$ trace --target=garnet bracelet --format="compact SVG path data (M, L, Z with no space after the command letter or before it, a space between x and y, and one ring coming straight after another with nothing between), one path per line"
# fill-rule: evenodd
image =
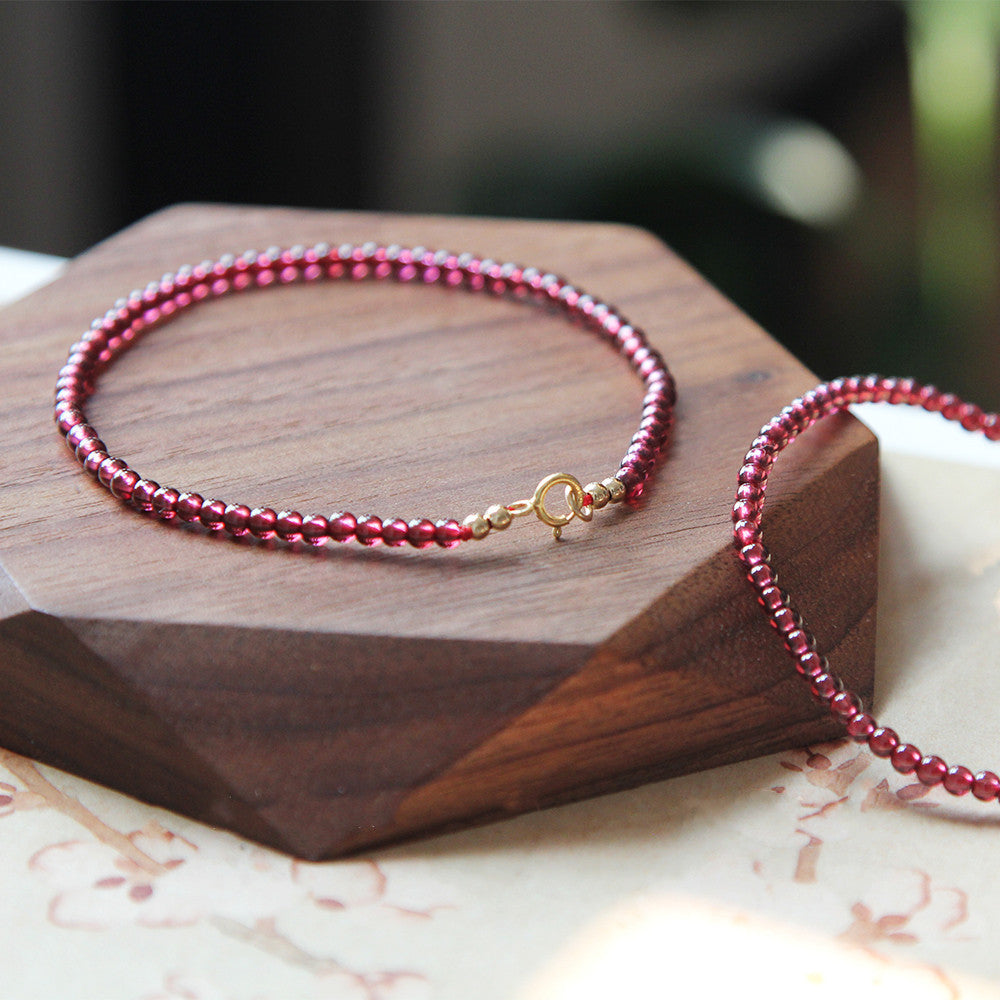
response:
M822 384L791 403L761 429L747 453L739 473L736 501L733 510L735 543L750 582L757 592L758 600L794 662L795 670L810 686L811 692L845 727L852 740L867 744L875 755L889 759L898 773L912 774L925 786L941 785L956 797L970 792L985 802L1000 798L1000 777L991 771L974 772L962 765L948 766L940 756L922 754L915 745L903 742L894 730L881 726L864 708L860 698L844 686L816 645L787 593L780 589L762 538L761 520L767 479L777 455L814 422L858 402L882 402L920 406L961 424L966 430L982 432L989 440L1000 440L1000 416L911 380L869 376L843 378Z
M563 527L575 518L586 521L608 504L637 500L668 439L676 396L674 381L658 351L617 310L553 274L470 255L370 244L251 251L179 270L116 302L72 347L56 383L55 421L80 464L119 500L160 519L199 525L213 532L322 545L329 540L423 548L435 544L447 548L507 528L514 518L534 513L559 538ZM228 503L146 479L109 451L83 410L101 374L144 335L199 302L237 292L325 279L384 280L436 285L528 300L559 310L618 350L645 385L641 420L615 475L585 485L562 471L542 478L530 499L492 506L461 521L322 515ZM786 593L781 589L763 541L762 518L767 480L778 454L814 422L861 401L920 406L1000 441L1000 417L913 380L867 376L836 379L807 392L766 423L753 441L740 470L733 519L738 554L761 605L813 695L845 726L849 736L927 786L940 785L956 797L970 792L983 801L1000 800L1000 775L946 764L940 756L924 754L877 721L831 669ZM553 511L547 497L557 486L563 489L565 508Z
M614 503L637 500L669 436L676 394L674 382L663 360L640 329L628 323L617 310L553 274L474 256L367 243L362 246L273 248L263 253L249 252L178 270L116 302L73 346L56 382L55 421L80 464L118 499L162 519L198 524L211 531L321 545L330 540L424 548L435 543L445 549L508 527L513 518L534 513L559 539L562 527L575 518L590 521L594 511ZM369 279L432 284L530 300L557 308L613 346L629 363L645 384L641 421L615 475L583 486L574 476L560 472L542 478L531 498L507 504L496 504L463 520L390 519L339 512L328 516L229 503L158 483L137 473L122 458L114 457L86 417L84 407L102 373L147 332L202 301L242 291L325 279ZM551 510L547 496L555 487L563 487L566 508Z

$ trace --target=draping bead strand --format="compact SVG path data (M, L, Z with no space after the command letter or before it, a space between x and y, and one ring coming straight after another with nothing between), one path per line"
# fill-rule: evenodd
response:
M893 729L881 725L864 707L860 696L848 690L820 652L787 593L778 587L778 579L763 541L762 518L767 481L777 456L800 434L817 421L858 402L881 402L919 406L956 422L969 431L983 433L989 440L1000 440L1000 416L917 381L872 375L841 378L822 384L791 403L761 428L741 466L733 512L735 543L747 575L760 604L814 698L823 703L856 742L865 743L875 755L887 759L900 774L913 775L925 786L939 785L952 795L961 796L971 792L976 798L988 802L1000 799L1000 777L988 769L977 773L962 765L948 766L940 756L923 754L915 745L903 741Z
M331 541L377 545L449 548L508 526L512 516L534 512L559 536L561 525L575 516L588 521L594 511L609 504L638 500L667 442L672 425L676 389L667 366L639 328L630 324L617 310L551 273L464 254L368 243L357 245L272 248L263 253L249 252L180 269L116 302L71 348L56 385L54 420L82 467L119 500L160 519L198 525L212 532L321 545ZM303 516L299 511L261 508L204 497L200 493L159 484L135 471L125 459L112 455L86 416L85 406L101 374L146 333L203 301L249 290L330 279L381 280L434 285L530 300L557 309L606 341L623 356L645 385L640 422L614 475L581 487L573 477L558 473L557 485L565 485L569 514L548 512L541 483L533 501L494 505L464 521L363 517L344 512Z

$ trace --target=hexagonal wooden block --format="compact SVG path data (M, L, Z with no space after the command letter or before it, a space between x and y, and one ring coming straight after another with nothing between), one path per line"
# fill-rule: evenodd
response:
M740 459L762 421L815 381L804 369L667 249L644 232L618 226L180 206L145 220L76 260L57 282L8 309L0 318L5 444L0 540L0 744L309 859L486 820L801 744L837 732L812 702L756 607L731 553L729 514ZM51 424L53 382L69 346L116 298L181 265L247 248L320 242L392 242L467 250L551 269L619 307L662 351L679 383L676 439L639 508L602 511L590 525L571 524L558 544L541 525L525 523L449 552L338 546L314 551L220 538L148 519L114 500L80 470ZM410 285L334 282L251 293L199 307L149 336L103 377L87 413L112 450L149 478L252 505L455 518L528 495L545 473L566 469L585 481L612 474L638 419L641 385L608 347L559 316L523 303ZM769 541L819 638L857 690L870 694L873 666L877 504L876 444L862 425L845 415L814 429L784 457L770 489Z

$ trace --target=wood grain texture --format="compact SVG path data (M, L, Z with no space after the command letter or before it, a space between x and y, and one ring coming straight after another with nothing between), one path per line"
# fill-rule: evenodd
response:
M804 743L837 732L809 700L737 570L729 545L729 513L739 462L758 426L816 379L648 233L622 226L332 213L198 205L175 207L145 220L74 261L59 280L0 315L1 410L8 432L0 510L0 744L310 859L496 817ZM300 552L160 525L120 505L81 472L52 427L49 399L69 344L118 297L177 266L255 246L370 240L470 251L561 272L641 325L677 377L680 395L675 441L641 507L600 512L590 525L571 524L558 544L534 521L449 552L342 547ZM395 516L458 517L528 495L545 473L565 469L585 481L612 474L638 419L642 387L615 353L562 318L523 304L435 288L332 283L269 290L202 306L151 335L106 374L87 412L112 450L149 478L233 502ZM876 441L845 415L817 426L785 455L769 491L768 539L787 584L845 677L866 696L872 687L878 503Z

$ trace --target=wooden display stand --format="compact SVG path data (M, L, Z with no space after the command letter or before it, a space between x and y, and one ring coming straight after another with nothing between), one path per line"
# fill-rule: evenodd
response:
M62 278L0 315L4 468L0 523L0 745L301 856L319 859L416 834L475 823L834 736L839 730L813 703L758 609L731 552L729 514L742 455L762 422L816 380L651 235L621 226L180 206L148 218L71 263ZM50 402L55 378L71 343L118 297L179 266L247 248L321 242L395 242L482 253L563 273L643 327L676 376L680 395L674 443L639 508L602 511L589 525L573 521L558 544L534 519L452 551L333 546L315 551L221 538L155 522L119 504L80 470L53 427ZM205 305L151 335L106 374L87 412L111 449L145 476L222 499L325 513L341 508L388 517L458 517L528 496L544 474L566 470L584 482L612 474L638 419L642 387L616 354L562 317L525 304L437 288L346 282L275 289ZM872 689L877 538L877 451L873 436L846 414L814 428L783 457L769 491L768 539L788 586L846 679L866 697Z

